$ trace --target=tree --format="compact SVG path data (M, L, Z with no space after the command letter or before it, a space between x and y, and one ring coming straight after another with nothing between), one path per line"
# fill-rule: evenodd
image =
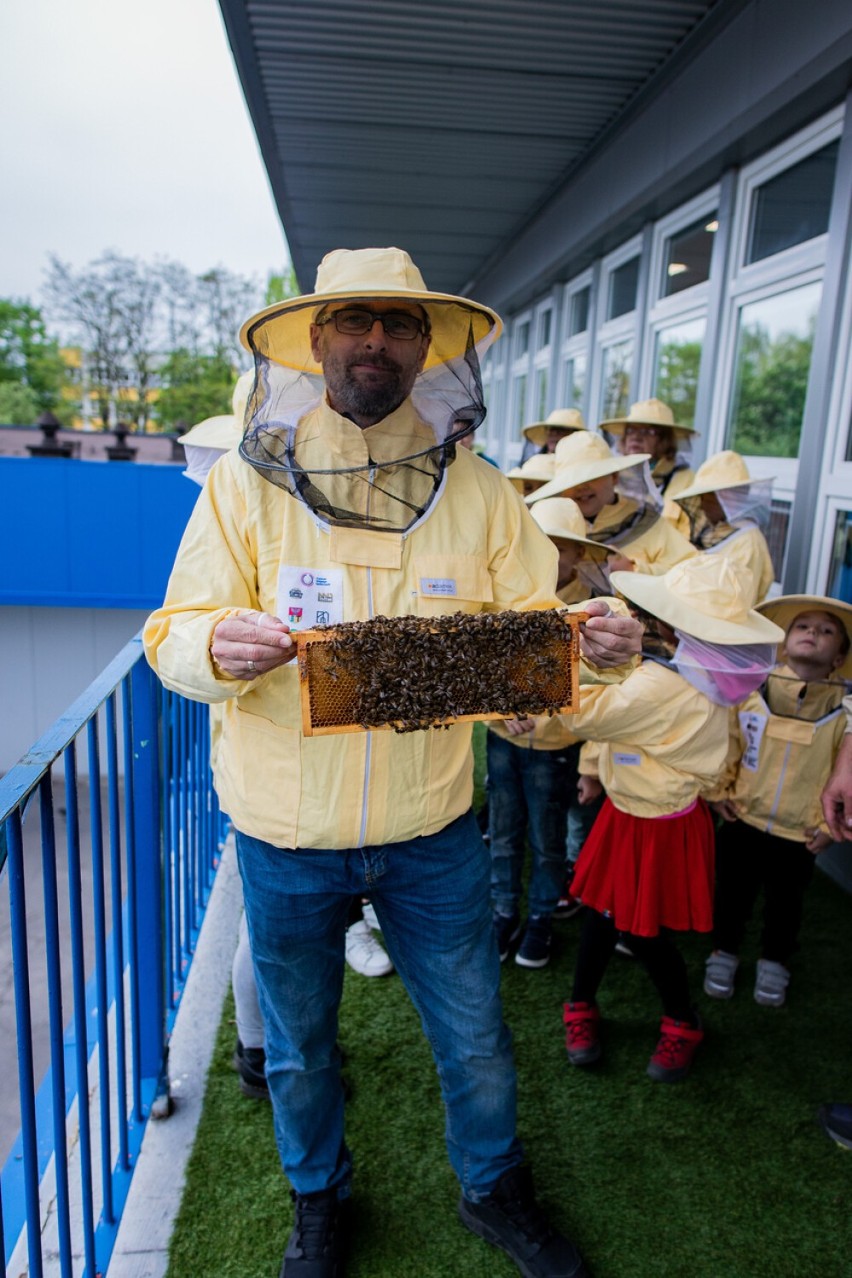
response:
M67 379L67 371L56 340L48 334L41 311L27 302L0 298L0 404L0 420L31 424L43 411L52 411L61 418L67 411L67 402L63 400L63 389Z
M789 457L797 457L809 372L815 320L811 319L805 336L792 332L780 332L773 340L767 328L759 323L742 328L732 418L734 424L733 447L744 454Z
M264 305L268 306L280 301L296 296L301 292L294 268L288 264L280 273L270 272L267 277L267 281Z
M94 394L102 424L105 428L119 417L118 405L120 388L128 383L126 327L122 310L124 303L122 274L116 254L106 254L78 272L56 257L51 255L47 281L47 294L58 317L68 322L84 351L84 394L88 386Z
M167 430L184 429L208 417L229 414L232 410L232 396L236 373L228 362L209 355L201 355L185 349L178 349L170 354L162 366L160 374L163 386L156 405L161 428Z
M31 387L19 381L0 381L0 423L15 425L34 425L41 411L37 397Z

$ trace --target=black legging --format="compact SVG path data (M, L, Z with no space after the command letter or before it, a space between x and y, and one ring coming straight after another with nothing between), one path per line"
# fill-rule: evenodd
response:
M666 929L653 938L618 932L612 920L587 907L585 911L576 965L572 998L576 1002L593 1003L618 939L621 934L636 957L644 966L661 998L665 1015L697 1027L698 1019L691 1003L686 963Z

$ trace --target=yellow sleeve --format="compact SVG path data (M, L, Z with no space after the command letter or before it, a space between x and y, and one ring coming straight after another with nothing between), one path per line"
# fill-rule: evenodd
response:
M715 785L703 792L703 797L709 802L719 802L732 796L742 755L744 742L739 723L739 706L733 706L729 711L729 725L728 748L723 768Z
M585 741L580 750L578 771L580 775L588 776L599 781L599 766L600 746L597 742Z

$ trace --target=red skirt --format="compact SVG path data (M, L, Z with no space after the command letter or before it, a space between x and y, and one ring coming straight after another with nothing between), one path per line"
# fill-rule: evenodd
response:
M682 816L641 819L618 810L607 797L580 854L570 892L598 912L612 918L618 930L641 936L656 936L662 928L684 931L708 932L712 930L715 844L713 820L703 799Z

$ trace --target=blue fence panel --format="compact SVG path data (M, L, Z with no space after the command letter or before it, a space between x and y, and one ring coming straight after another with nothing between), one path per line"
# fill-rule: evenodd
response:
M13 1256L25 1246L30 1278L43 1275L46 1254L57 1257L62 1278L94 1278L106 1274L147 1120L168 1113L167 1044L214 879L226 827L210 779L208 709L163 690L144 661L137 636L0 783L0 880L8 885L9 925L5 940L12 961L20 1125L0 1174L0 1249L6 1274ZM55 1237L44 1234L45 1199L51 1198ZM46 1032L40 1034L33 1019L47 1002Z

